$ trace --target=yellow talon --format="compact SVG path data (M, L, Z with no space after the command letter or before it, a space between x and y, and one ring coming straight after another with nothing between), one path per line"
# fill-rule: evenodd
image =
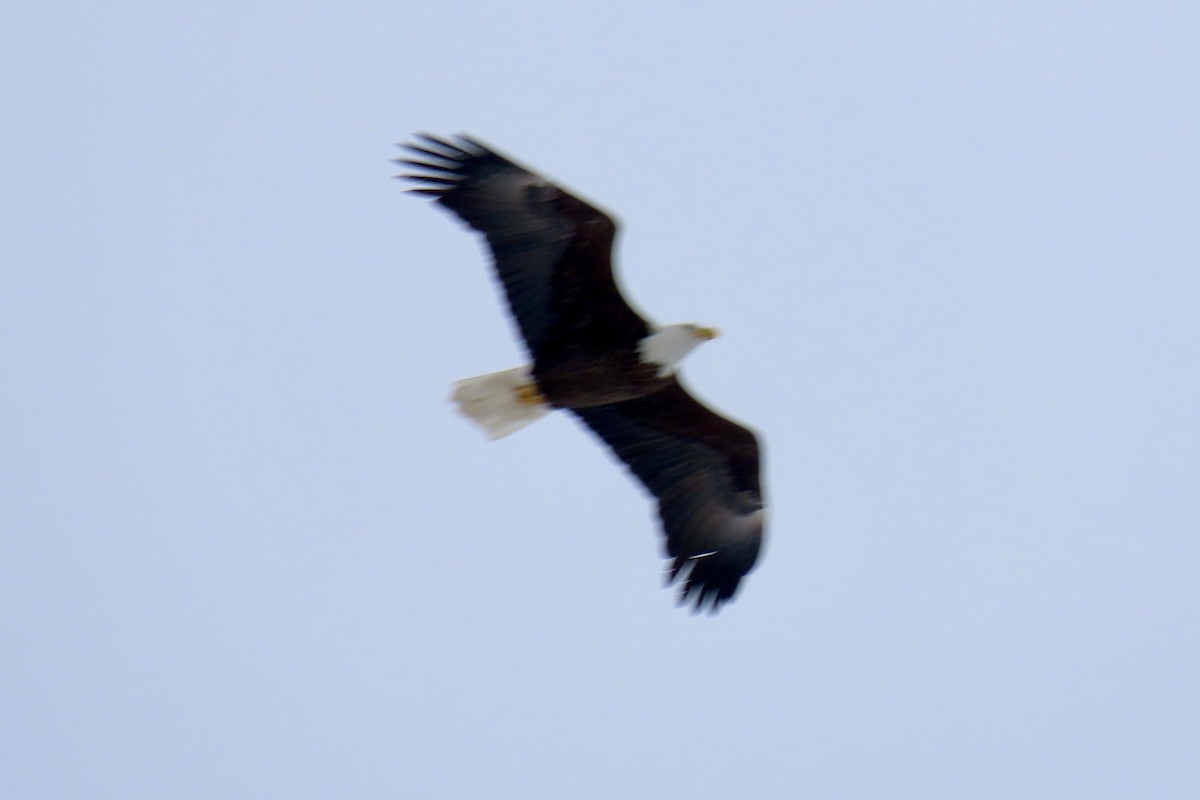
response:
M535 383L529 383L518 386L516 390L516 399L522 404L538 406L547 404L545 398L541 393Z

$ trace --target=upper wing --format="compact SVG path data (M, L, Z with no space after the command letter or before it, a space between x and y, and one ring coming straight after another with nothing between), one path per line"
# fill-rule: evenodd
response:
M683 572L680 602L693 601L697 611L710 599L714 610L733 596L742 577L753 568L761 547L764 518L758 441L751 431L711 411L688 394L676 379L662 390L637 399L614 404L571 410L611 447L657 499L666 538L668 555L674 558L669 575L673 582Z
M402 177L424 184L412 190L431 195L487 238L513 314L534 359L552 355L556 347L577 346L592 337L610 347L618 343L631 347L648 332L646 322L623 300L613 278L611 252L616 226L612 218L556 185L472 139L460 135L453 142L419 134L420 144L404 145L421 158L397 160L422 171Z

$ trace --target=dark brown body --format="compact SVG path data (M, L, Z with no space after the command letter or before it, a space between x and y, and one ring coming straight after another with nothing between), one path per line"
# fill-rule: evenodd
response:
M533 373L539 389L548 402L556 407L569 409L586 408L631 400L663 389L672 381L671 376L659 377L657 365L639 362L635 353L612 354L606 353L589 357L585 354L577 355L560 367L546 367L540 362L535 363Z

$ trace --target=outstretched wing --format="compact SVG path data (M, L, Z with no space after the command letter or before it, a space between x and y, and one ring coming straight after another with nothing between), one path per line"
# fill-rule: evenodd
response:
M675 379L666 388L637 399L592 408L571 409L606 443L656 497L666 539L667 554L673 558L669 580L681 580L680 603L693 602L697 611L710 602L713 610L734 596L742 577L753 568L761 548L764 518L763 495L759 477L760 459L757 437L749 430L713 412L691 396Z
M646 322L623 300L613 277L611 252L616 226L609 216L544 178L464 135L451 141L418 134L419 144L404 145L420 158L396 160L421 171L403 176L422 185L411 190L430 195L486 237L512 312L534 359L554 358L557 349L599 346L608 349L620 346L631 348L649 331Z

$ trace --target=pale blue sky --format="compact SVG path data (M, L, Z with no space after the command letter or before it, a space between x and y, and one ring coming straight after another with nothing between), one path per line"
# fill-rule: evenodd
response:
M25 5L5 12L0 38L5 115L0 223L0 510L0 796L7 798L922 798L1192 798L1200 796L1200 189L1200 12L1185 3L301 3L219 1L194 7L155 3ZM766 443L770 527L765 559L717 618L688 616L662 587L657 526L645 495L571 419L557 416L491 444L445 403L451 380L515 365L523 358L474 237L391 181L393 145L415 130L473 133L613 211L623 222L618 258L628 295L655 320L715 324L725 336L693 354L684 373L699 396L758 429Z

